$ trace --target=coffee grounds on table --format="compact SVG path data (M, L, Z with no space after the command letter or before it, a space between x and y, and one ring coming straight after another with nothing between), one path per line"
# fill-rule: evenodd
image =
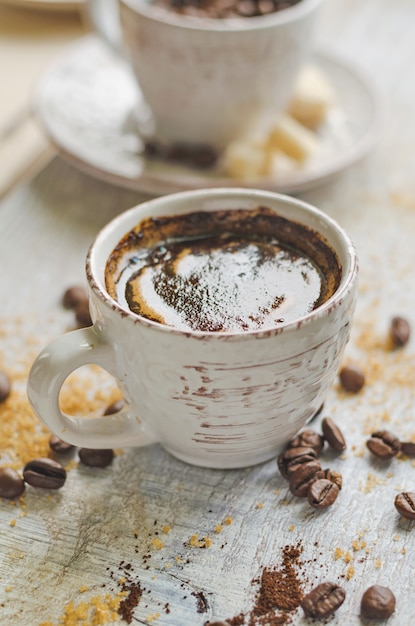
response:
M139 581L132 581L130 580L123 583L121 587L122 591L127 593L126 597L121 600L118 610L119 615L129 624L132 623L134 616L134 610L138 605L143 594L143 590Z
M299 606L304 595L302 582L298 574L298 569L302 564L300 559L303 549L300 543L294 546L288 545L282 548L283 555L281 567L264 567L261 574L260 578L251 580L253 585L259 583L259 588L256 595L254 605L249 614L240 614L226 620L230 626L283 626L292 622L292 614Z

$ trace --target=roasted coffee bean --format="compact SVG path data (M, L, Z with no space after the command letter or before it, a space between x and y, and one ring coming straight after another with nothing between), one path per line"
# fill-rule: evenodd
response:
M75 311L75 317L79 327L87 327L92 325L92 320L90 315L89 302L85 301L80 303L76 306Z
M325 582L320 584L304 597L301 603L301 606L304 612L307 617L322 619L332 615L343 603L345 599L345 592L337 583Z
M398 454L400 450L400 441L394 434L386 430L380 430L382 431L377 431L372 434L370 439L367 440L366 444L368 448L374 455L383 460L389 460Z
M25 482L35 487L50 489L59 489L64 485L66 478L66 471L64 467L54 460L47 458L39 458L28 462L25 466L23 472L23 477Z
M81 448L79 451L79 457L81 462L85 465L93 467L98 467L103 468L111 464L114 457L114 453L112 449L102 449L100 450L96 449Z
M309 487L307 494L308 503L315 509L324 509L329 507L334 503L337 498L339 491L337 484L325 478L320 478L312 482Z
M25 488L24 480L13 468L4 467L0 469L0 498L13 499L18 497L24 492Z
M405 518L411 520L415 520L415 493L411 492L403 492L398 494L395 498L395 507L400 515Z
M120 399L116 401L107 406L103 414L104 416L114 414L118 412L125 406L125 401L122 399Z
M62 300L62 304L65 308L73 310L82 302L88 301L88 296L86 290L81 286L74 286L69 288L64 292Z
M384 620L390 617L394 612L396 604L396 600L392 591L387 587L379 585L373 585L366 590L362 596L360 609L362 617L370 619Z
M322 428L324 439L328 442L329 446L338 452L343 452L346 448L346 444L345 439L342 433L338 427L331 418L324 418L322 421Z
M4 402L7 399L10 394L11 390L11 383L10 379L6 373L1 371L0 372L0 403Z
M326 479L336 484L340 491L342 488L342 477L341 473L332 470L328 468L322 470L322 475L321 477Z
M292 494L298 497L306 497L311 483L317 479L324 477L319 461L315 460L300 466L289 478L289 488Z
M287 479L289 480L292 474L298 469L303 466L309 464L307 463L313 462L316 458L316 456L311 454L305 454L300 456L293 460L289 463L286 469L287 475Z
M207 626L230 626L229 622L225 621L216 621L214 622L208 622L204 625Z
M87 292L82 286L74 286L67 289L64 294L62 299L62 303L65 308L73 310L79 327L86 327L91 325L92 323L89 310L89 301Z
M401 442L401 445L400 450L403 455L410 457L415 457L415 443L411 442Z
M310 429L306 429L301 432L296 436L289 442L288 447L292 448L299 447L308 447L314 449L317 455L322 451L324 444L324 440L322 436L314 430Z
M405 318L398 316L392 318L390 328L390 336L395 347L399 348L405 346L408 342L410 338L411 330L409 322Z
M287 449L279 455L277 462L280 471L283 476L288 479L293 472L302 464L315 460L317 455L313 448L306 446L301 446Z
M363 387L365 383L365 377L363 372L359 367L352 365L344 367L340 370L339 377L341 385L345 391L353 393L358 393Z
M74 450L75 446L64 441L58 437L56 435L52 434L49 439L49 445L52 451L58 454L66 454L73 450Z

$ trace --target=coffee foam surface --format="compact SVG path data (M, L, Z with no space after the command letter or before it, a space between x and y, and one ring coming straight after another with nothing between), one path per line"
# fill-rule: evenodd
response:
M150 320L182 330L193 330L207 332L232 332L271 329L282 323L301 318L330 297L339 283L341 272L336 256L331 249L314 231L280 216L264 206L253 210L232 209L144 219L121 240L108 260L106 272L106 285L111 296L127 309Z

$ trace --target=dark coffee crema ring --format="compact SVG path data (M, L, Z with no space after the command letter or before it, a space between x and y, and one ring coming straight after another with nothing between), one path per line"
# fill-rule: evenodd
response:
M338 288L341 277L341 268L335 252L319 234L306 226L282 217L265 206L250 210L246 209L190 212L186 214L144 219L122 238L108 259L105 275L106 285L109 295L134 313L156 322L179 329L208 332L234 332L271 329L289 321L300 319L328 300Z

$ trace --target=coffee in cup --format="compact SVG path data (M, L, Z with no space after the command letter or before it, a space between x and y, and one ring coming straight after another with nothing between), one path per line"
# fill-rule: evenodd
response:
M266 15L287 9L301 1L302 0L151 0L154 5L176 13L182 15L186 15L196 17L216 19L245 18L251 18Z
M106 265L105 282L109 295L123 307L150 320L182 330L209 332L232 332L266 330L303 317L334 295L341 279L341 268L336 254L319 233L299 223L289 220L263 205L252 209L218 210L214 212L194 212L184 215L170 215L144 219L125 235L112 252Z

